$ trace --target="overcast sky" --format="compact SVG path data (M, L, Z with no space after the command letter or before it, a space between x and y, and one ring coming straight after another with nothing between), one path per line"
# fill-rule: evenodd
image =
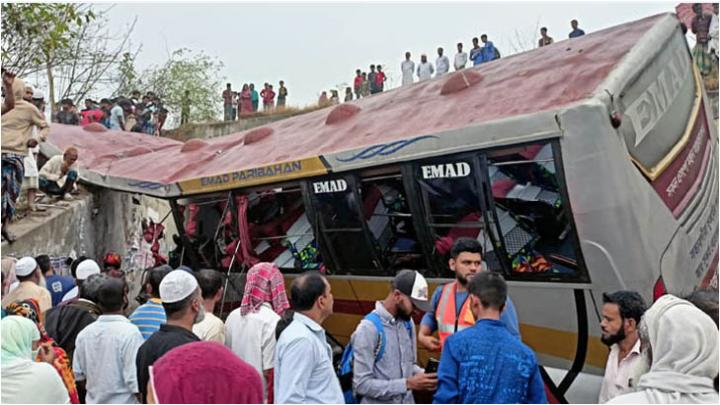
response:
M576 19L587 33L664 12L673 12L676 2L564 2L384 3L157 3L124 3L115 5L109 13L112 30L121 30L137 16L138 20L132 35L133 45L143 45L136 62L138 70L163 62L171 51L183 47L205 52L223 62L222 81L232 83L234 88L240 88L242 83L253 82L257 85L267 81L277 86L278 80L284 80L289 90L288 104L302 106L316 102L320 91L351 83L356 67L367 71L370 64L383 64L393 87L400 83L400 66L405 51L410 51L417 64L420 53L427 53L431 62L435 60L437 47L442 46L451 59L457 42L463 42L467 51L471 46L471 38L485 32L504 56L534 46L539 35L535 29L544 25L556 41L566 39L570 29L570 19Z

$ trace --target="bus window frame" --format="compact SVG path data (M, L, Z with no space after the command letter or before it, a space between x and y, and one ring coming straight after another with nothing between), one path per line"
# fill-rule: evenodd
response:
M408 201L418 236L418 240L424 252L432 276L440 278L454 277L448 263L443 261L436 253L435 242L433 235L433 228L443 228L447 225L440 224L432 225L430 218L431 214L428 196L421 190L417 176L421 165L442 161L451 162L464 161L471 164L471 169L475 172L472 176L478 191L476 196L478 208L483 216L482 225L476 228L486 230L488 226L483 209L481 177L477 174L480 169L477 151L470 151L431 157L419 160L413 160L402 165L403 182L409 197ZM491 231L491 243L495 244L495 242Z
M488 152L511 148L550 143L552 149L558 192L562 199L562 214L568 221L570 229L568 237L572 237L575 244L575 248L577 275L561 276L543 273L513 273L505 245L504 237L500 236L497 248L501 249L503 259L501 262L505 267L503 271L508 281L531 282L565 283L569 284L586 283L590 285L591 281L582 252L567 188L559 138L555 138L489 148L477 151L486 166L481 168L482 181L487 185L488 189L482 189L483 193L487 193L487 199L489 206L495 216L495 222L498 227L497 212L492 194L488 167L490 166L487 156Z
M304 201L306 205L306 212L311 223L319 249L323 258L323 262L330 275L373 276L393 276L384 265L374 246L370 231L362 214L362 201L358 189L360 182L358 174L354 172L343 172L308 178L302 182ZM347 182L349 190L343 192L348 192L352 194L358 209L354 211L361 227L357 230L325 228L320 216L320 209L313 203L318 201L313 190L312 183L320 180L324 181L342 179ZM374 269L369 269L374 274L365 274L354 272L350 269L340 266L341 261L335 247L326 238L326 231L335 232L358 232L362 235L365 245L371 256L370 261L374 264Z
M400 181L400 185L406 196L407 207L411 218L419 246L425 262L426 268L418 271L425 276L429 276L429 272L435 270L423 244L423 231L418 228L418 226L424 227L423 219L418 220L417 210L413 210L413 204L416 204L416 198L418 198L413 189L409 189L405 180L407 177L405 170L406 164L393 164L360 171L356 174L360 191L362 184L390 178L396 178ZM367 224L367 220L363 219L368 237L371 241L372 247L376 255L380 253L376 247L374 241L374 237ZM378 257L383 268L388 267L384 272L392 276L387 261L382 257Z

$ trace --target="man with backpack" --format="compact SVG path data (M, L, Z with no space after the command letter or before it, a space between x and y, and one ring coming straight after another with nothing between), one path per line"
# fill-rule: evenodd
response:
M352 372L352 391L345 385L344 390L346 403L414 403L413 390L424 391L434 391L437 385L437 373L426 374L417 364L417 349L415 327L411 315L415 309L429 310L428 286L426 280L419 272L412 270L401 270L391 283L391 290L385 300L376 302L376 308L362 320L353 334L350 343L346 348L340 367L341 382L347 382L347 376Z

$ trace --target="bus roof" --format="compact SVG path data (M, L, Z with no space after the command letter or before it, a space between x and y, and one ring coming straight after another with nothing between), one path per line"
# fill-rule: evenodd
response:
M205 193L283 181L390 162L401 155L404 160L420 157L429 151L449 150L442 142L446 137L473 128L473 138L483 139L487 145L519 142L518 137L531 131L547 134L558 131L554 116L555 111L592 98L608 75L649 30L669 13L646 18L540 48L362 99L283 120L258 128L207 140L193 139L183 143L169 139L128 132L108 131L96 132L89 128L51 124L50 144L59 150L73 145L80 149L79 165L83 179L108 188L165 197ZM507 122L517 124L518 130L481 130Z

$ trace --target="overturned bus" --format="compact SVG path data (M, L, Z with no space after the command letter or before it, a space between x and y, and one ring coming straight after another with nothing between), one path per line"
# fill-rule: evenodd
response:
M556 397L562 398L580 371L602 374L608 351L598 338L602 293L626 288L639 291L649 302L664 292L687 293L698 287L717 286L718 246L718 140L710 109L676 15L664 13L369 97L219 138L181 142L134 133L100 132L53 124L49 142L60 149L73 145L81 148L81 179L111 189L169 199L181 235L184 263L240 274L257 260L273 262L289 277L311 268L326 272L335 295L335 313L325 324L330 335L345 343L361 318L388 292L390 279L398 269L408 268L422 271L434 288L454 277L447 267L449 248L457 237L476 237L484 247L485 268L504 274L519 315L522 339L537 352L541 364L568 370L561 381L546 381ZM225 307L240 305L236 293Z

